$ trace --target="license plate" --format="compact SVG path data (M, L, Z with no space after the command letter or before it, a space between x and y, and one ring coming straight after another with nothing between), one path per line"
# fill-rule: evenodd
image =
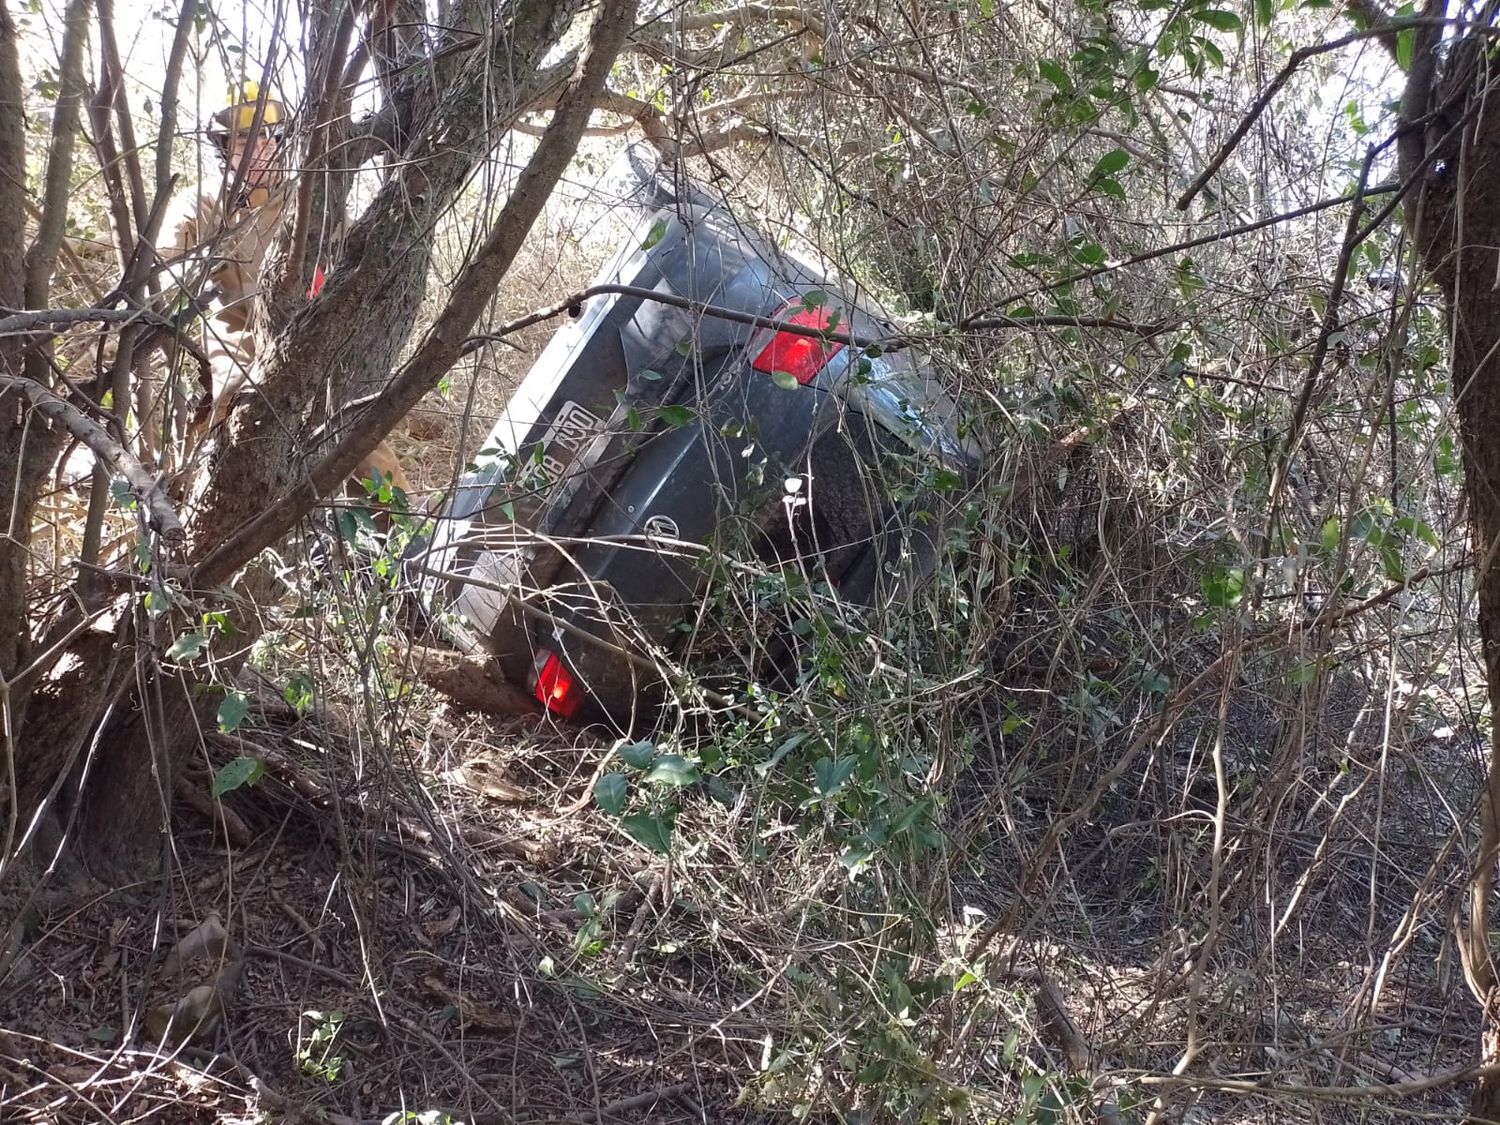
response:
M564 403L542 440L540 463L550 482L555 483L562 479L568 468L586 446L604 430L606 423L576 402L569 401Z

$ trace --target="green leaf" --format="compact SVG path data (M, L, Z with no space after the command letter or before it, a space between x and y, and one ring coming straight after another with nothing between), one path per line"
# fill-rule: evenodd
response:
M648 251L661 242L666 232L666 222L664 218L659 218L652 224L640 248Z
M1082 264L1092 266L1103 264L1107 259L1107 255L1104 249L1096 243L1088 243L1074 248L1072 252L1075 259Z
M785 371L778 370L771 372L771 379L780 388L791 391L798 389L801 385L793 374Z
M1130 156L1125 150L1116 148L1107 153L1096 162L1092 175L1095 179L1114 176L1129 164Z
M1185 256L1174 268L1174 280L1182 296L1189 297L1205 289L1205 282L1198 273L1193 259Z
M628 794L628 782L624 775L617 773L609 773L600 777L594 786L593 795L597 804L607 812L617 816L622 813Z
M802 303L805 308L811 311L819 308L825 304L827 300L827 295L824 291L817 289L811 289L802 295Z
M1427 545L1435 550L1440 549L1441 543L1433 528L1426 521L1414 516L1397 518L1395 525L1397 529L1410 535L1414 535Z
M211 611L203 614L202 621L204 629L212 629L226 636L236 636L239 631L225 611Z
M1093 186L1100 193L1122 202L1126 201L1127 197L1124 187L1116 180L1112 178L1106 178L1096 182Z
M258 783L265 774L265 764L263 760L253 757L243 756L235 759L218 770L214 777L211 787L211 795L215 799L246 786L252 786Z
M230 691L218 707L217 717L220 733L231 733L241 725L248 713L249 707L248 699L242 692Z
M1255 21L1258 26L1264 28L1270 26L1274 19L1275 13L1275 5L1274 0L1255 0Z
M1243 24L1239 16L1232 12L1221 9L1207 9L1188 12L1190 18L1200 21L1217 30L1227 32L1232 32L1242 30Z
M1331 555L1337 552L1342 536L1342 527L1340 521L1336 518L1330 518L1324 522L1320 534L1321 547L1325 553Z
M1245 574L1242 569L1217 567L1201 579L1202 589L1205 599L1210 606L1221 608L1228 608L1237 605L1243 596L1245 584Z
M363 507L343 507L337 513L336 522L341 539L347 543L356 546L361 542L362 533L366 536L374 536L377 531L372 514Z
M1170 681L1166 675L1154 668L1147 668L1141 672L1140 682L1143 690L1151 694L1165 694L1170 686Z
M638 842L659 854L670 855L672 827L671 822L658 815L646 813L636 813L621 818L621 823L628 834Z
M1393 581L1405 581L1406 575L1400 552L1394 545L1387 543L1379 548L1378 552L1385 576Z
M291 675L283 692L284 701L301 715L311 710L315 701L315 686L311 678L305 673L298 671Z
M1415 38L1415 28L1406 28L1398 32L1396 39L1396 60L1399 68L1404 72L1410 71L1414 52Z
M638 741L621 745L617 752L620 759L628 766L635 769L646 769L655 758L656 750L654 744L649 741Z
M678 405L669 405L661 408L660 415L663 420L673 427L680 428L689 425L695 420L696 416L692 410L684 406Z
M169 660L177 662L189 662L197 658L208 644L208 637L200 632L184 633L177 638L167 651L166 656Z
M1291 668L1288 674L1288 678L1292 684L1301 686L1311 683L1316 679L1320 669L1320 661L1315 658L1300 661Z
M653 784L662 784L677 787L684 787L695 783L699 776L696 766L677 754L664 754L657 758L645 776L645 782Z
M815 787L820 794L826 797L835 793L844 786L857 768L857 760L852 758L831 759L827 757L820 757L814 764Z
M684 357L688 357L692 355L694 350L694 345L691 338L684 338L675 345L675 351L680 355Z
M128 483L120 478L113 478L110 483L110 495L115 504L126 510L134 510L136 499L134 492Z
M860 873L875 856L875 849L866 842L856 842L847 846L839 856L839 863L850 872L851 877Z
M1045 58L1038 61L1038 70L1040 75L1064 95L1071 95L1074 91L1074 84L1064 68L1054 60Z

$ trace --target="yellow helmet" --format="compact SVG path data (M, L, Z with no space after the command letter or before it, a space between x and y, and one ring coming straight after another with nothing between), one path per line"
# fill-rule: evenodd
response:
M226 107L213 115L209 131L216 139L228 137L232 133L246 133L254 124L259 110L261 127L271 133L279 133L286 122L286 107L277 99L262 96L258 82L246 80L236 89L231 89Z

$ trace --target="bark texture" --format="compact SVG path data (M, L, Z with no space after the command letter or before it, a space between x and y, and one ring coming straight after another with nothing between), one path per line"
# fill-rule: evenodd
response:
M1411 187L1406 203L1407 220L1425 272L1441 287L1450 319L1453 379L1476 566L1477 618L1492 714L1500 717L1500 447L1500 292L1493 286L1500 257L1500 121L1494 113L1495 74L1487 57L1500 9L1494 0L1473 4L1428 0L1420 14L1432 22L1417 28L1401 115L1398 149L1402 181ZM1500 1063L1500 997L1489 937L1497 853L1500 849L1500 750L1492 737L1463 950L1469 983L1484 1009L1482 1063ZM1477 1120L1500 1120L1500 1076L1484 1075L1477 1082L1470 1109ZM1466 17L1466 30L1444 45L1438 17Z

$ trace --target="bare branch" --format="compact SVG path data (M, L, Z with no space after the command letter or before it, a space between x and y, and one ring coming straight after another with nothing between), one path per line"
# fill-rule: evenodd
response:
M795 323L783 319L753 314L682 297L650 288L615 284L601 284L586 289L510 322L491 332L466 340L461 354L467 354L487 343L497 342L515 332L566 313L577 314L586 301L601 295L622 295L684 309L699 315L860 348L878 346L888 351L900 349L907 342L923 337L913 334L865 338ZM969 331L1049 327L1103 328L1151 336L1167 330L1169 324L1141 324L1116 318L1055 315L1038 315L1019 317L994 317L967 322L961 328ZM951 333L955 328L944 326L943 334Z
M160 132L157 143L155 170L156 190L158 197L170 193L173 175L171 166L173 145L177 121L178 91L193 24L192 16L197 0L183 0L164 75L160 102Z
M75 437L86 445L103 462L121 475L147 511L149 524L170 545L178 545L185 541L185 531L158 480L130 452L117 442L100 426L71 403L30 378L0 374L0 389L19 392L30 400L39 414L61 424Z
M777 23L806 28L821 36L824 32L824 24L812 14L808 8L798 5L759 3L751 3L734 8L704 12L682 12L672 8L662 20L649 21L641 30L646 30L663 22L680 31L708 30L730 25Z
M136 309L87 308L83 309L49 309L20 311L0 308L0 335L36 335L82 323L98 323L125 324L137 322L153 323L175 331L175 326L169 321L152 312Z
M993 307L1003 307L1026 297L1119 271L1128 267L1241 236L1354 202L1356 198L1369 199L1376 196L1396 193L1403 189L1397 184L1388 182L1359 192L1326 199L1263 219L1149 250L1122 260L1074 273L1052 282L1013 292L1000 299ZM965 327L986 313L982 313L958 323L960 328Z
M112 93L111 106L119 132L122 158L136 227L143 235L147 225L150 206L145 191L144 181L125 82L125 70L122 64L114 27L114 0L97 0L100 54L107 85Z

